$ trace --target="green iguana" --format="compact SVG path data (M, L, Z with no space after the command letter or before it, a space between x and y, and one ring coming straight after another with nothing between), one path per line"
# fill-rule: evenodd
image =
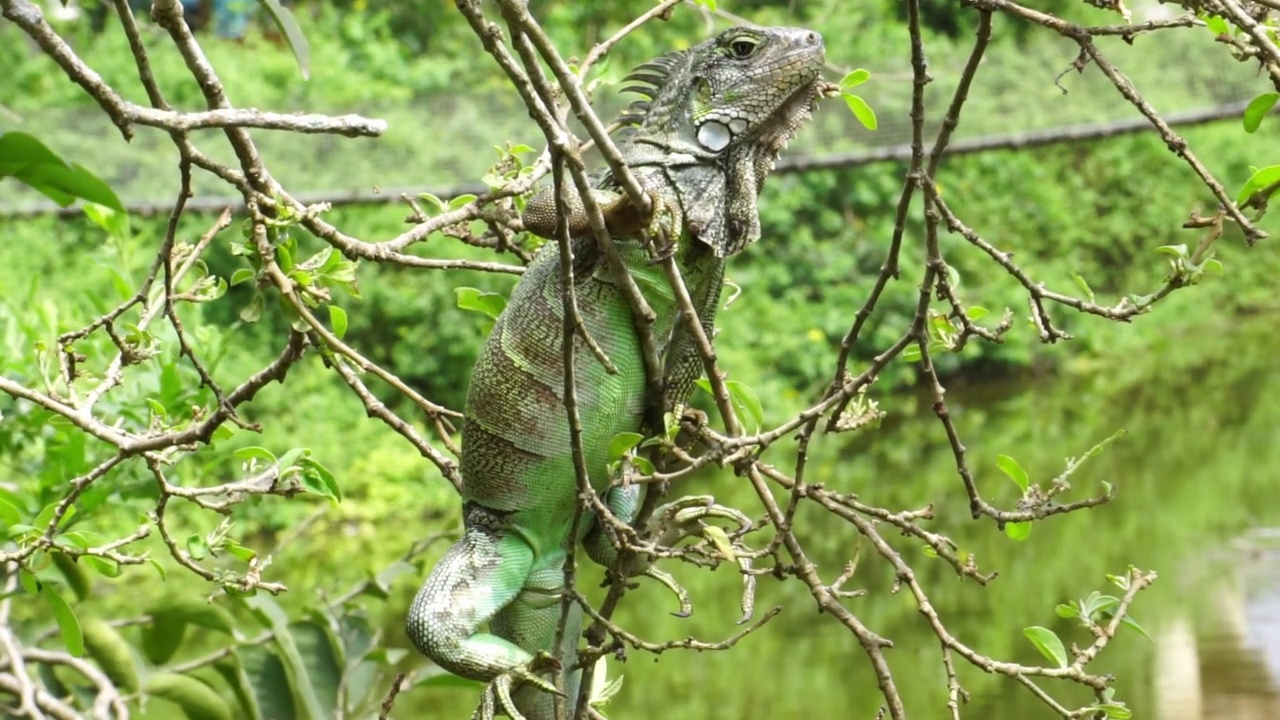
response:
M577 693L576 649L580 632L580 609L573 607L559 652L552 646L560 619L564 561L578 498L564 398L562 286L558 244L551 242L536 256L510 297L475 365L462 425L463 535L431 572L408 612L407 634L424 654L452 673L491 683L477 714L491 718L498 707L516 719L552 720L554 685L545 677L559 657L571 709ZM760 237L757 195L780 150L808 117L827 84L819 78L825 57L821 35L801 28L736 27L690 49L665 55L637 68L627 79L640 84L626 89L645 94L622 120L631 127L621 135L621 156L654 201L653 217L665 234L708 336L721 293L725 259ZM644 359L631 309L598 251L579 201L568 210L577 298L585 330L617 369L611 374L578 336L575 363L583 450L591 484L619 518L631 523L642 500L640 485L611 488L607 466L610 441L621 432L662 431L645 425L647 407ZM663 407L685 402L702 367L689 331L682 326L674 293L660 267L652 262L640 216L607 174L592 184L626 266L658 318L651 330L663 362ZM553 239L558 211L553 189L533 197L522 218L527 230ZM591 513L579 523L579 540L593 559L609 568L618 554ZM681 594L670 577L644 565L634 572L656 577ZM708 513L741 516L728 508L709 506ZM671 519L661 507L654 517Z

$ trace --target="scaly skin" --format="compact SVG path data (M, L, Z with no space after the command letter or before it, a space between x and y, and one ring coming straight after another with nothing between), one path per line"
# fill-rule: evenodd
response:
M549 242L527 269L479 356L469 390L462 432L464 535L434 568L408 611L408 635L422 652L452 673L492 683L479 714L491 718L497 705L514 717L551 720L553 703L545 673L556 665L539 659L539 653L559 658L571 706L577 694L576 650L581 612L575 607L565 628L563 648L552 647L560 618L564 563L569 542L581 542L592 559L611 566L617 554L590 513L584 515L576 538L569 538L577 499L568 423L563 407L563 306L558 244ZM621 145L624 159L656 202L655 221L679 235L674 255L706 329L710 331L722 284L725 258L759 237L756 197L778 151L806 118L821 88L822 44L818 34L795 28L735 28L691 49L647 63L631 76L650 101L634 105L629 119L634 126ZM610 375L580 338L575 338L575 367L584 456L591 484L618 516L630 523L641 500L639 487L609 489L608 447L617 433L642 431L647 405L644 360L630 307L598 253L579 205L569 209L578 304L585 329L617 368ZM607 175L593 192L604 208L625 265L658 318L651 330L664 364L664 407L685 401L701 368L688 331L679 325L677 304L670 285L645 248L640 218ZM530 201L524 217L526 228L547 238L554 234L557 207L549 189Z

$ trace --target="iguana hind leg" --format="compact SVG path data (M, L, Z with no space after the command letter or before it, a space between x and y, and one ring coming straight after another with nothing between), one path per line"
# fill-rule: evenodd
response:
M464 507L465 527L463 537L447 551L418 592L408 612L407 633L418 649L446 670L468 678L492 682L485 705L491 709L495 703L512 715L519 703L512 703L512 688L523 682L554 691L554 686L536 673L552 667L543 659L498 634L482 632L481 627L520 599L534 565L534 551L521 536L507 529L502 515L473 502ZM525 720L543 720L537 716Z

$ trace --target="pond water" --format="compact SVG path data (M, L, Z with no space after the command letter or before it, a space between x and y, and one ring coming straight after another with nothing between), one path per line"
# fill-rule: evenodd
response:
M1018 490L995 467L996 454L1012 455L1040 482L1060 474L1067 456L1077 456L1122 427L1128 432L1073 476L1073 498L1096 493L1104 480L1116 487L1116 502L1036 524L1028 540L1010 541L989 521L973 521L944 436L925 396L881 399L891 415L882 428L857 437L833 436L818 441L808 478L886 508L916 508L933 501L939 516L929 528L945 532L999 577L986 587L958 579L943 562L924 556L917 544L892 532L884 535L910 561L945 625L966 645L995 659L1037 664L1046 662L1021 633L1025 626L1051 627L1067 643L1090 644L1089 632L1055 614L1055 605L1098 592L1121 594L1104 576L1134 566L1160 573L1156 585L1140 594L1130 613L1151 638L1125 627L1090 668L1117 676L1116 694L1138 717L1159 720L1249 720L1280 717L1280 494L1280 370L1275 368L1273 322L1263 322L1169 339L1119 367L1077 376L951 387L948 398L980 487L991 502L1011 508ZM836 620L821 614L799 581L761 577L757 612L781 604L783 614L727 652L672 651L657 657L630 650L627 663L610 663L610 674L626 677L621 693L606 709L612 718L875 718L882 700L861 646ZM845 588L865 588L869 594L845 603L869 628L896 643L886 654L911 719L949 718L939 644L906 592L891 593L892 573L847 525L810 506L799 515L800 539L828 582L859 552L858 572ZM667 563L693 596L695 615L685 620L668 616L674 600L648 580L625 601L617 621L648 640L721 640L736 631L738 580L728 569L714 573ZM971 698L961 717L1002 720L1057 717L1017 682L957 662L960 679ZM718 499L758 514L758 503L743 479L722 473L692 483L680 492L714 492ZM465 717L475 700L473 691L423 690L413 702L431 717ZM1072 686L1045 680L1041 685L1065 703L1087 704L1089 695ZM786 464L789 445L781 442L775 461Z

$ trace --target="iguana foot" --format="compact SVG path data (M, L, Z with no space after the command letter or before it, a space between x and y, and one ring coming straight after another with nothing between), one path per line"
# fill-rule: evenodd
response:
M702 521L713 518L730 520L737 524L736 535L754 524L746 514L732 507L716 504L712 495L681 497L658 508L649 522L649 527L659 544L671 546L688 537L698 536L710 541L724 557L738 565L744 580L744 589L741 605L743 615L738 621L738 625L747 622L753 614L756 583L749 558L738 553L750 551L739 539L731 537L723 528ZM693 612L686 592L669 574L651 567L642 573L659 581L676 595L680 602L680 611L673 614L679 617L687 617Z
M528 720L518 709L512 697L512 691L521 684L531 684L549 693L563 696L562 692L558 691L553 683L542 677L542 673L560 669L560 662L546 652L540 652L526 666L520 667L501 673L490 682L483 695L480 705L471 716L471 720L495 720L499 708L513 720Z

